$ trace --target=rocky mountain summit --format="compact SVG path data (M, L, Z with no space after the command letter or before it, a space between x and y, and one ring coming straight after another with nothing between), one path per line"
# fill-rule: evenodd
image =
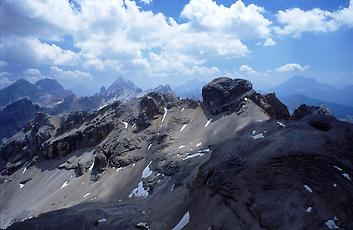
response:
M151 92L155 92L163 94L169 93L171 94L175 94L170 85L166 84L168 85L159 85L153 89L147 91L148 93Z
M24 79L20 79L15 82L9 86L0 90L0 108L4 107L20 99L25 98L31 100L35 104L37 104L43 107L50 107L59 102L64 98L72 94L72 92L64 89L56 80L52 79L44 79L40 80L33 84Z
M99 96L103 97L104 101L108 103L114 101L118 100L123 101L127 101L135 97L143 91L139 88L132 82L122 77L118 77L108 88L102 87L98 95Z
M153 92L126 102L116 101L94 112L78 112L67 114L49 115L40 113L20 131L6 141L0 148L0 166L1 228L16 229L65 229L69 226L76 229L290 229L331 229L336 228L353 229L353 182L353 125L336 119L327 108L302 105L290 115L285 105L278 100L275 94L262 95L253 90L250 82L242 79L217 78L202 88L203 102L179 99L174 94Z

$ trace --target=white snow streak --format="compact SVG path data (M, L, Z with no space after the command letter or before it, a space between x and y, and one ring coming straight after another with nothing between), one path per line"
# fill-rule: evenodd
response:
M83 197L84 198L90 195L90 193L86 193Z
M103 223L107 221L105 218L101 218L103 219L98 220L98 223Z
M149 151L152 146L152 143L148 146L148 149Z
M205 128L209 125L212 120L211 118L210 121L209 119L205 125Z
M60 187L63 188L69 185L68 181L65 181L63 185Z
M180 130L180 132L181 132L186 128L187 124L184 124Z
M24 187L24 184L19 183L19 187L22 188Z
M26 172L27 168L25 167L23 170L23 174Z
M184 108L182 108L181 111L182 112L186 109Z
M312 207L308 207L306 210L306 212L310 213L312 211Z
M332 220L327 220L325 223L326 226L330 229L339 229L339 228L336 224L334 220L330 219Z
M182 145L178 147L180 148L178 149L185 148L185 147L186 146Z
M257 132L254 130L253 129L252 134L255 134Z
M185 160L200 156L204 156L204 154L202 153L194 153L196 154L192 154L188 156L184 159L182 160Z
M92 170L94 166L94 160L93 158L93 162L89 168L89 171L93 171Z
M341 175L344 176L346 178L350 181L352 181L349 175L350 174L344 173Z
M196 147L202 146L200 145L203 143L199 142L201 143L196 144Z
M204 156L204 154L210 151L209 149L206 149L198 151L196 153L189 155L185 158L183 160L191 159L192 158Z
M163 115L162 121L161 122L163 123L166 117L168 111L167 108L164 108L164 112L165 111Z
M340 171L341 171L343 170L339 167L337 166L334 166L334 168Z
M281 122L277 121L277 124L283 127L286 127L286 125L285 125Z
M137 226L138 227L142 227L148 230L149 230L149 226L146 224L148 223L143 222L137 223L136 227Z
M178 224L174 227L173 226L172 230L180 230L184 228L189 222L190 220L190 215L189 210L182 218Z
M122 122L124 125L126 130L128 127L128 123L126 122Z
M260 133L251 137L255 140L264 138L264 137L263 133Z
M304 188L309 192L312 193L312 190L309 186L305 185L304 184Z

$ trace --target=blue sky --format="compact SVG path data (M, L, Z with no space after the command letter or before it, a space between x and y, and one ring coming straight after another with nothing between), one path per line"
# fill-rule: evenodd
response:
M47 77L54 78L68 88L79 84L96 91L100 86L109 84L119 75L131 80L144 89L150 88L160 84L180 85L187 81L194 79L205 81L220 76L242 77L251 80L258 89L270 88L294 75L302 75L314 78L321 82L328 83L341 87L353 83L353 1L325 0L216 1L208 0L145 0L141 1L119 0L50 0L46 1L24 0L4 0L0 7L0 31L1 35L0 48L0 87L4 87L19 78L25 78L32 81Z

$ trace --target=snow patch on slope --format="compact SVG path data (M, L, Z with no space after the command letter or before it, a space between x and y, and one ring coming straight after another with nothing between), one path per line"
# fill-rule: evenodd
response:
M182 229L189 223L190 219L190 215L189 210L182 218L176 226L171 229L174 230L180 230Z

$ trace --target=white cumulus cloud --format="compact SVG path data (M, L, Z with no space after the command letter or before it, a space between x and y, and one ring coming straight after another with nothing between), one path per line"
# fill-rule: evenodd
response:
M52 66L51 69L51 71L54 77L57 78L74 80L78 80L91 79L92 77L90 73L76 70L74 71L69 71L71 70L66 71L56 66Z
M279 27L276 27L275 30L278 34L283 35L290 35L294 37L300 37L302 33L309 32L328 32L335 31L344 26L353 27L353 0L351 0L348 7L334 11L328 11L317 8L311 10L305 11L301 9L297 8L288 9L283 11L279 11L276 15L277 21L283 26Z
M292 63L288 63L290 64L286 64L281 66L277 68L276 69L277 72L301 72L306 70L310 67L308 66L301 66L300 64Z
M214 0L191 0L184 8L181 14L184 18L188 19L191 23L193 28L202 31L213 31L237 38L242 39L259 38L269 38L271 34L271 21L263 16L264 9L263 8L253 4L246 6L243 2L239 0L234 3L229 8L222 5L218 5Z
M241 66L240 66L239 70L241 73L248 74L256 74L256 71L251 67L247 65L243 65Z
M66 1L49 0L45 1L23 0L4 1L1 7L1 16L13 20L1 20L0 27L3 37L0 48L4 61L11 63L22 63L26 66L35 64L53 66L75 65L79 68L94 68L100 71L113 71L127 75L144 75L148 76L161 75L171 75L180 76L198 73L214 74L220 70L207 63L207 59L220 57L231 58L244 57L250 53L249 48L243 42L248 39L258 39L262 41L270 39L271 31L270 27L272 22L263 16L264 9L253 4L245 5L242 1L238 1L229 7L222 6L211 0L192 0L186 4L181 14L186 20L179 24L172 18L168 18L161 13L157 13L142 10L135 1L127 0L80 0L73 5ZM72 41L72 48L63 48L62 44L64 36ZM153 2L150 0L142 0L145 4Z

